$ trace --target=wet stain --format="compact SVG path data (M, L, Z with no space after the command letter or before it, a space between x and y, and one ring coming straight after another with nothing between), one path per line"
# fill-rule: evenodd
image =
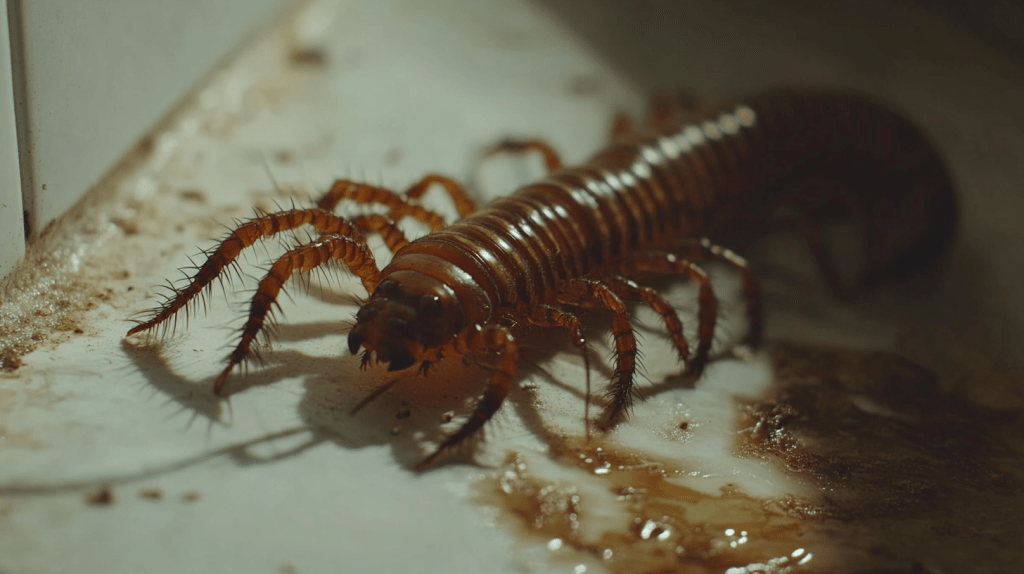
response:
M1022 424L1020 409L995 410L979 407L946 390L937 374L896 354L779 343L770 348L776 381L764 397L740 402L734 455L775 465L806 488L805 493L758 499L729 484L713 495L686 487L684 477L701 471L633 449L622 453L609 440L555 440L548 455L514 454L499 471L478 481L479 502L495 508L527 547L546 549L554 561L598 562L609 572L651 573L672 572L871 572L1010 571L1024 560L1024 529L1018 519L1024 509L1024 454L1012 446Z
M710 496L679 484L676 480L689 471L643 453L616 451L613 447L571 442L560 445L553 454L560 465L585 472L587 479L551 479L534 472L526 456L513 454L501 472L478 483L481 501L516 519L512 522L524 539L547 546L554 560L577 560L581 557L601 563L610 573L710 572L734 571L729 568L752 568L735 572L755 572L758 565L765 565L764 571L794 572L811 561L815 553L804 548L802 537L810 520L829 516L829 507L797 497L778 499L756 499L728 485L718 495Z

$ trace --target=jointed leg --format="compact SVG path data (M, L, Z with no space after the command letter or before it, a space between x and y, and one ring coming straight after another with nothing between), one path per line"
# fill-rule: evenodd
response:
M317 206L326 211L333 211L342 200L349 200L362 204L381 204L388 208L390 218L397 222L406 216L410 216L426 224L433 230L444 228L447 224L440 215L419 205L410 203L409 200L421 197L431 185L437 183L443 185L452 198L460 215L464 216L474 210L475 206L463 187L452 179L443 176L431 174L426 176L412 186L405 193L400 194L386 188L345 180L336 180L330 190L318 200Z
M648 305L661 317L679 354L679 361L689 361L689 347L682 330L682 323L674 307L663 297L652 288L640 286L634 282L623 277L616 276L607 278L602 281L618 296L624 300L631 301L638 301Z
M794 228L799 232L806 244L828 288L837 299L848 299L852 290L844 283L832 257L821 234L820 226L813 224L810 219L795 209L789 209L776 215L773 220L775 226L787 229ZM862 220L867 219L861 215Z
M590 379L589 357L587 353L587 344L579 321L576 316L547 305L538 305L532 309L531 313L527 320L532 325L544 327L559 327L568 330L573 343L582 355L585 369L586 386L585 421L589 432L589 401L591 388Z
M475 202L470 198L467 191L463 185L448 177L436 174L429 174L411 187L405 192L405 196L412 199L418 199L424 195L431 185L438 184L442 185L446 190L452 199L461 218L465 218L471 214L476 210Z
M693 260L717 259L725 262L740 272L743 292L747 307L748 333L746 337L746 342L753 347L757 347L760 343L763 332L763 314L760 285L755 274L745 258L724 247L714 244L708 238L703 238L698 242L685 249L683 255Z
M214 393L220 395L228 376L235 366L241 362L249 355L252 342L265 326L266 318L272 307L277 304L277 298L283 286L295 271L309 271L329 262L339 260L361 279L367 292L372 293L380 279L380 273L372 253L365 243L347 236L327 235L309 244L301 246L287 252L276 261L259 284L251 302L249 316L243 328L240 341L228 358L228 365L217 378L214 387Z
M394 221L390 218L381 214L366 214L356 216L352 218L352 222L364 235L371 232L378 233L393 254L410 242Z
M492 376L484 393L471 416L460 429L445 439L436 450L417 465L416 470L422 470L428 466L443 452L461 443L479 431L500 407L510 392L514 384L518 360L518 346L508 329L504 327L492 324L483 328L470 344L472 352L476 354L494 353L494 360Z
M234 263L242 251L260 239L305 225L310 225L323 235L327 234L352 237L362 242L358 227L345 219L317 208L310 209L296 209L255 218L244 223L231 232L209 255L207 259L189 281L188 285L175 291L155 314L152 318L133 327L127 334L130 335L151 329L173 316L212 283L223 272L224 268Z
M613 379L607 391L609 406L609 422L613 423L628 412L636 392L633 380L636 368L637 345L625 304L609 287L598 281L586 279L575 279L565 285L559 297L559 303L592 309L606 309L613 312L612 331L615 342L616 365Z
M534 151L541 153L544 159L546 167L549 172L557 171L562 168L563 164L559 154L551 145L544 141L536 139L532 140L524 140L506 139L495 144L484 152L483 158L487 158L502 153L523 153Z
M656 251L647 251L639 254L630 261L624 273L630 275L640 273L675 274L684 274L699 283L698 308L698 344L692 358L688 357L686 369L687 374L699 375L707 364L712 344L717 317L717 301L713 293L710 280L705 272L691 262L678 258L674 254Z

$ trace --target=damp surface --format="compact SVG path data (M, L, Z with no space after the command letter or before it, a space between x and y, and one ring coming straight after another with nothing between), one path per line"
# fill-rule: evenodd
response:
M806 487L805 494L755 498L729 483L713 494L688 488L679 481L694 470L676 461L634 449L625 450L599 439L555 442L545 462L525 454L514 454L501 469L477 483L478 500L513 518L512 529L532 542L535 551L567 564L601 563L610 572L885 572L1010 571L1024 560L1020 515L1024 510L1024 456L1019 439L1022 423L1019 404L996 409L976 405L942 388L937 374L898 354L781 342L771 345L774 381L758 400L739 400L733 455L770 461Z

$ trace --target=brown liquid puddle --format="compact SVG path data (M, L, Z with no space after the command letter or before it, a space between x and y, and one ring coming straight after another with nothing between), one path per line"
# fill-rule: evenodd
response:
M742 404L734 455L771 461L815 495L756 499L729 485L713 496L679 485L678 478L699 469L683 468L640 451L623 452L597 436L588 442L566 439L552 447L547 460L540 454L512 455L502 469L478 483L480 499L514 520L500 520L507 527L511 524L531 548L546 548L556 565L564 560L567 572L594 572L587 564L599 563L612 573L889 572L1015 572L1024 562L1024 532L1020 518L1024 511L1024 456L1019 439L1022 424L1019 407L998 411L975 406L958 396L942 392L937 375L892 353L843 350L781 343L771 349L776 381L763 399Z

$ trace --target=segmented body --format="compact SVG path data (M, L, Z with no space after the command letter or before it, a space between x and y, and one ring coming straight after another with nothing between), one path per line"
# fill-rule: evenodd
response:
M697 113L668 98L656 107L646 131L618 130L613 144L580 166L552 171L546 178L477 209L456 181L431 175L403 194L341 180L313 208L263 216L243 225L216 248L186 287L177 291L153 317L129 333L150 329L167 320L212 282L242 249L267 235L310 224L322 234L318 240L293 250L277 261L258 287L241 340L217 384L218 393L232 367L246 358L282 286L292 273L339 260L361 278L371 297L360 310L348 341L353 353L365 347L364 365L374 357L394 370L460 357L486 357L493 374L471 418L427 459L475 434L500 406L514 381L519 350L516 338L525 326L565 328L586 359L586 346L576 309L607 309L611 314L617 366L608 391L608 416L613 421L629 410L637 348L625 305L629 300L648 304L661 316L688 371L698 375L708 358L718 311L708 277L696 262L718 257L740 270L747 302L751 344L760 338L760 298L756 278L741 257L704 239L740 229L758 231L772 227L782 207L809 241L828 275L829 264L815 231L821 220L838 214L855 218L864 228L864 281L887 277L941 251L953 235L957 207L950 179L937 153L915 127L895 113L864 98L828 92L780 90ZM680 273L701 284L696 347L691 349L676 311L656 292L629 279L649 273ZM445 185L464 218L450 226L415 202L433 184ZM390 213L344 220L332 212L340 200L385 204ZM381 233L394 253L392 261L380 271L363 239L367 233ZM406 215L421 219L435 231L409 243L394 222ZM506 143L505 149L544 151L550 167L559 168L557 155L542 142Z

